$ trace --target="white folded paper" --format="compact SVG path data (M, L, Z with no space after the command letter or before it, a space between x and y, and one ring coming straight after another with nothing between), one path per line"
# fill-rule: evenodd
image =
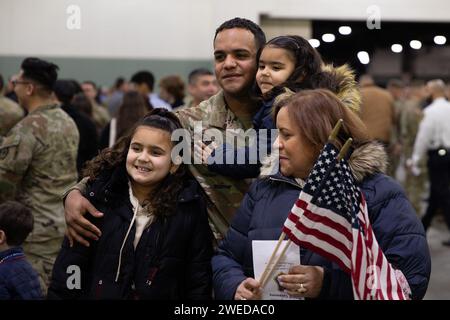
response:
M262 299L265 300L303 300L303 298L293 298L283 291L285 289L279 286L277 278L281 273L287 274L290 268L295 265L300 265L300 251L298 246L291 243L291 244L284 254L284 255L276 266L272 270L268 277L266 284L263 290ZM255 279L259 280L265 268L268 263L273 251L276 247L277 241L267 240L252 240L253 260L253 264ZM280 246L277 255L273 261L277 261L277 258L288 241L285 240Z

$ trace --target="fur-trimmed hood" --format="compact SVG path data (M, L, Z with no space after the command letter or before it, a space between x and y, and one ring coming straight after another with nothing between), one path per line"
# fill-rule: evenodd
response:
M372 141L355 149L351 155L349 160L349 164L353 174L356 180L360 183L365 178L376 173L385 173L387 168L388 160L386 152L384 148L379 142Z
M350 156L349 163L350 167L355 178L358 182L362 182L367 177L377 173L385 173L386 171L388 161L386 152L384 148L379 142L371 141L355 149ZM275 149L268 159L270 159L266 165L262 164L260 177L265 177L277 174L279 169L278 153Z
M323 71L332 74L335 81L336 82L332 84L335 88L335 93L342 103L353 111L359 112L361 101L361 95L355 79L355 74L353 70L346 64L336 67L330 64L325 64L321 67Z

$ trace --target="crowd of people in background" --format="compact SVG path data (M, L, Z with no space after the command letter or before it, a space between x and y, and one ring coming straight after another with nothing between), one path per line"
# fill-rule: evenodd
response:
M369 208L379 219L376 224L383 248L408 280L414 300L425 296L430 270L430 262L425 233L435 215L441 212L450 231L450 87L441 80L416 80L407 82L394 78L380 85L369 75L360 75L358 84L350 67L327 65L306 40L298 36L281 36L267 41L260 27L247 19L235 18L221 25L214 35L214 71L199 67L186 75L167 75L156 82L151 70L139 70L129 78L118 77L108 91L89 79L57 79L58 66L37 58L25 58L18 73L5 82L0 74L0 299L70 298L157 299L207 299L215 296L222 299L260 299L260 284L254 276L251 264L251 240L275 239L317 156L317 148L327 142L310 138L329 136L325 129L313 126L300 116L302 112L333 125L334 113L342 112L354 126L346 131L357 138L358 148L369 150L369 160L360 155L371 168L364 171L359 181L369 198ZM305 250L300 253L311 267L294 269L284 284L293 297L345 299L353 297L349 279L338 267ZM196 149L203 163L184 165L171 163L170 155L173 145L169 135L176 129L184 128L193 135L195 121L236 139L238 147L203 143ZM262 163L248 164L249 150L264 146L281 152L280 172L267 172ZM280 134L275 142L270 136L249 146L237 130L279 129ZM89 276L83 279L83 290L67 290L67 266L78 264ZM30 264L20 261L28 287L9 277L13 269L5 262L26 256ZM246 163L239 165L218 165L210 160L220 154L225 158L230 151L235 159L241 152ZM388 240L396 236L407 237L406 245ZM309 280L301 283L302 292L296 289L299 273ZM331 114L321 113L327 105L334 108ZM387 204L381 209L375 201L378 197ZM17 211L23 218L11 219ZM401 183L407 197L397 183L385 175ZM291 100L280 100L288 94ZM394 221L394 227L384 221ZM450 246L450 239L442 244Z

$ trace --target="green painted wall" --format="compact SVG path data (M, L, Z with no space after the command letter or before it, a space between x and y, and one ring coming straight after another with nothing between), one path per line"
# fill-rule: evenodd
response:
M59 74L59 79L68 78L72 78L79 81L92 80L99 85L106 86L111 86L119 75L129 79L135 71L143 70L150 70L154 75L157 82L162 77L171 74L179 74L186 81L190 71L196 68L205 67L213 71L213 65L212 60L186 60L126 59L92 58L67 58L38 56L40 58L51 61L60 67ZM19 71L21 62L26 57L18 56L0 56L0 72L5 80L10 76ZM158 90L156 81L155 90Z

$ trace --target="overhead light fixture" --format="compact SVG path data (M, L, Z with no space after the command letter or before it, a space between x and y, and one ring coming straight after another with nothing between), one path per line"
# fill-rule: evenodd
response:
M312 39L308 40L312 47L315 48L319 47L320 45L320 41L317 39Z
M343 26L339 27L339 33L342 35L347 35L351 34L352 30L350 26Z
M362 64L369 64L370 60L369 54L365 51L361 51L357 53L357 56L359 60L361 63Z
M335 35L330 33L327 33L322 35L322 39L324 42L328 42L329 43L335 41Z
M394 44L391 46L391 50L395 53L401 53L403 49L402 45L400 44Z
M417 50L421 48L422 47L422 43L420 41L416 40L412 40L411 42L410 40L410 47Z
M434 40L435 44L440 45L444 45L446 42L446 37L441 35L438 35L434 37Z

